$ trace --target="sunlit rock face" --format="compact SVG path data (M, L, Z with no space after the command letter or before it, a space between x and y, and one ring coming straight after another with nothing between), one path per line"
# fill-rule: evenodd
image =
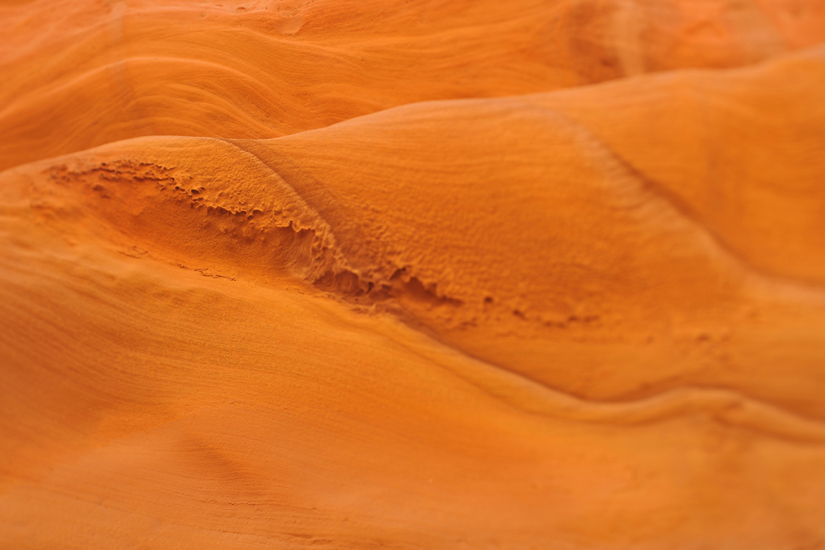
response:
M0 1L0 526L0 548L627 549L811 549L825 547L825 48L825 4L816 0L349 0L183 2Z

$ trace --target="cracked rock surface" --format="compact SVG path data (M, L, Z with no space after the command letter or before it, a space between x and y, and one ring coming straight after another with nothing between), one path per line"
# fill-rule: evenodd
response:
M825 547L825 89L825 9L816 0L556 0L476 1L332 0L176 1L37 0L0 3L0 404L0 548L204 548L811 549Z

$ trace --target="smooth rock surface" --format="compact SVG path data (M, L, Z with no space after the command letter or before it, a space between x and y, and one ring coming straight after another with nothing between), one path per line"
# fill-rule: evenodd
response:
M387 1L0 2L0 137L0 548L220 548L805 549L825 546L825 146L825 9L818 1Z

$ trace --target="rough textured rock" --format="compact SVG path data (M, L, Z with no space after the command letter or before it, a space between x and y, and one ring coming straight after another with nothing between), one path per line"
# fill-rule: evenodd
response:
M0 5L7 30L0 42L0 324L0 544L9 548L743 548L817 548L825 544L825 112L825 10L815 1L608 1L430 2L318 0L311 2L13 2Z

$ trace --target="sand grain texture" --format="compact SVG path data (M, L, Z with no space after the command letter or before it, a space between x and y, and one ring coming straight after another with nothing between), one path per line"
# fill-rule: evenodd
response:
M236 548L799 549L825 546L825 128L825 10L815 1L484 1L64 2L0 2L0 76L0 548Z

